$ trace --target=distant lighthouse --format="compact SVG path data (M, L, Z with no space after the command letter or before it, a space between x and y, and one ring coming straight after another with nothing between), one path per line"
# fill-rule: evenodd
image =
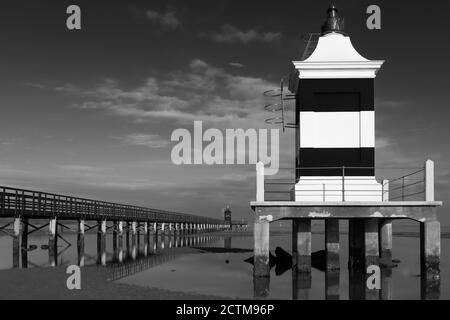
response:
M232 211L231 212L230 207L231 206L227 205L223 212L224 212L224 219L226 223L230 226L231 229L232 227L232 219L231 215Z
M384 60L369 60L363 57L354 49L349 36L344 33L343 20L339 17L337 8L331 6L327 11L327 17L316 47L309 57L301 61L293 61L294 71L290 80L289 88L296 96L296 121L299 125L296 131L296 169L295 201L381 201L382 187L375 179L375 134L374 79Z

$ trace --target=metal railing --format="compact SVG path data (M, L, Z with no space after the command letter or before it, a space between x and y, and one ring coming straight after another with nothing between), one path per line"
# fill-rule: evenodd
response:
M21 216L26 216L30 218L55 217L66 219L101 219L132 221L148 221L161 222L215 224L226 225L224 220L150 208L76 197L31 190L0 186L0 217Z
M375 180L375 171L398 170L406 170L399 168L351 167L312 167L280 168L279 172L288 172L285 177L269 178L264 178L264 167L262 163L257 163L257 201L293 201L297 198L301 198L305 201L411 201L434 201L434 162L428 159L422 168L417 168L410 172L392 179L382 179L380 183Z

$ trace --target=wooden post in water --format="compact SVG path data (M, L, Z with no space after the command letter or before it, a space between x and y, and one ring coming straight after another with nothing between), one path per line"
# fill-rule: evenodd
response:
M28 266L28 218L22 218L22 222L21 239L21 252L22 268L27 268Z
M78 220L78 224L77 243L78 263L79 266L82 267L84 266L84 258L85 260L84 254L85 256L84 249L84 238L85 228L85 224L84 220Z
M48 244L49 260L50 266L55 267L57 264L57 220L55 216L54 218L50 219L49 224L49 239Z
M20 261L21 243L20 245L21 239L22 225L21 216L14 218L13 227L13 268L19 268L20 266Z
M132 259L135 260L137 255L136 240L137 232L136 225L137 227L137 222L135 221L133 221L131 225L132 241L132 246L131 251L132 255Z
M144 223L143 221L144 235L144 256L146 256L148 255L149 241L150 237L149 236L149 232L148 223L146 220Z
M118 258L119 262L122 262L123 260L123 221L119 221L118 224Z
M117 231L118 223L117 221L113 221L112 231L112 235L113 253L113 260L116 260L117 258L117 252L118 254L117 247L117 235L118 229Z
M107 265L106 264L106 220L100 220L102 221L98 221L97 244L97 264L101 264L103 266Z

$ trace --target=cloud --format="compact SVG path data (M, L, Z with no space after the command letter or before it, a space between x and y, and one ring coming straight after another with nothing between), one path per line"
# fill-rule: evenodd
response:
M228 24L221 26L218 32L205 33L201 33L200 36L206 37L216 42L221 43L240 43L247 44L253 42L271 43L280 41L282 36L280 32L264 32L258 28L250 29L246 31L242 31L231 25Z
M159 135L155 134L149 134L136 133L121 137L116 137L120 140L126 145L143 146L150 148L163 148L167 146L171 142L166 139L161 138Z
M229 65L233 67L240 68L244 67L244 65L238 62L230 62Z
M177 16L176 15L174 7L168 6L165 12L160 12L162 13L152 10L147 10L145 14L147 19L153 22L154 23L158 24L165 28L172 29L176 29L181 27L181 23Z
M80 100L71 106L83 109L103 110L116 116L126 117L138 122L152 122L164 120L174 121L180 123L191 123L196 119L216 126L241 127L264 127L264 120L268 115L262 108L267 102L263 95L264 91L278 86L276 84L261 78L248 76L234 75L199 59L194 59L189 64L186 69L173 72L157 77L149 77L138 87L124 89L119 82L113 79L107 79L90 89L83 89L70 84L58 87L57 90L76 97Z

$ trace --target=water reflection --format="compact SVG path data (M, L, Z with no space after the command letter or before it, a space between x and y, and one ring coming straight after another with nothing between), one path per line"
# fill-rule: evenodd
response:
M348 296L350 300L393 300L393 268L384 267L380 269L380 289L368 289L367 282L369 275L359 268L355 268L349 267L348 272L349 279ZM269 265L271 270L275 266L275 276L281 276L290 266L292 274L292 300L311 300L312 276L311 272L298 272L292 264L292 256L281 248L277 247L275 250L275 256L270 253ZM325 299L330 300L340 300L340 271L331 269L323 268L325 261L320 261L326 257L321 251L312 253L312 267L317 270L323 271L325 278ZM428 277L421 275L421 299L440 299L440 280L435 277ZM253 276L254 296L255 299L267 299L270 295L270 277L259 277ZM253 264L253 257L244 261Z
M128 236L126 230L121 234L98 238L94 228L91 234L72 234L73 238L61 233L57 234L71 240L77 247L62 259L62 254L68 247L63 247L64 241L57 236L49 242L47 234L39 239L46 242L41 247L42 251L30 252L37 248L32 237L26 243L22 237L13 238L9 245L8 257L9 263L13 262L13 266L25 268L37 266L37 260L44 260L46 265L66 264L70 258L70 263L77 263L81 266L97 263L106 266L106 270L111 273L111 279L118 279L127 275L140 272L171 261L185 252L194 252L190 250L179 250L187 246L196 248L208 253L227 253L226 262L224 257L221 263L229 263L226 270L240 275L244 272L248 272L248 281L241 281L240 287L248 290L247 297L258 299L281 298L304 299L316 299L320 296L330 300L341 299L382 299L389 300L412 296L405 292L420 282L420 291L414 291L423 299L439 299L442 293L440 279L435 277L412 278L401 287L397 285L397 289L394 293L394 275L398 281L401 276L399 270L388 268L381 268L381 290L368 290L366 286L367 275L359 270L343 268L339 271L326 271L324 250L313 252L311 257L313 273L297 273L293 268L291 254L278 246L270 256L271 278L251 278L251 265L253 261L252 252L250 248L251 236L241 241L242 238L227 236L212 237L204 234L183 236L179 234L172 235L151 233L147 238L143 233L138 237L130 232ZM196 264L194 268L201 266L207 273L213 265L209 254L193 255ZM157 276L168 270L160 267L159 271L151 269L151 273ZM13 247L13 261L11 261L11 242ZM239 257L239 263L232 263L235 258ZM194 280L202 281L203 274ZM221 284L219 280L217 284L219 294ZM41 259L36 259L38 252ZM225 267L221 264L219 271ZM208 281L204 286L211 285ZM182 263L177 260L176 265ZM407 261L408 267L412 263ZM247 263L241 263L245 259Z

